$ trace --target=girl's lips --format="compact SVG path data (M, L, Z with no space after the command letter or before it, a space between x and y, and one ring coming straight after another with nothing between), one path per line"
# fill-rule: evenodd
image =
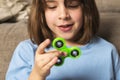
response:
M69 24L67 25L61 25L57 27L61 30L61 31L66 32L70 31L72 28L73 24Z

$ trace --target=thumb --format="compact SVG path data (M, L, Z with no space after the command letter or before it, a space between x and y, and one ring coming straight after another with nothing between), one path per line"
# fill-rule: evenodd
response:
M41 54L44 53L45 48L50 44L50 39L47 39L41 43L38 47L36 52L37 54Z

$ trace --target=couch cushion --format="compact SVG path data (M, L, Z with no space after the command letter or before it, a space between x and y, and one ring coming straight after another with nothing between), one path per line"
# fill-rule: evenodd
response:
M4 79L6 71L8 67L9 63L11 59L11 57L15 48L18 44L19 42L23 40L28 38L27 30L26 28L27 26L25 21L20 21L22 22L12 23L6 23L0 24L0 65L2 65L0 68L0 80L6 80Z
M120 13L101 13L101 21L99 33L100 36L113 43L117 48L120 54L120 36L119 38L120 34Z
M120 0L96 0L97 5L100 11L103 12L109 12L107 11L112 12L120 12Z

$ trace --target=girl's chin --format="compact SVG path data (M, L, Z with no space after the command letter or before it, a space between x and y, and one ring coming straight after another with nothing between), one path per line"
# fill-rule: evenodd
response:
M74 35L69 33L67 34L68 33L62 34L62 33L55 36L56 37L61 37L67 40L69 40L73 39Z
M68 35L64 36L58 36L56 37L61 37L65 39L66 40L70 40L74 38L71 36L66 36Z

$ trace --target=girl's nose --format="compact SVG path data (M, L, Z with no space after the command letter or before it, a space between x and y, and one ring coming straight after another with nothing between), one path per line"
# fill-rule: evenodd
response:
M70 15L68 9L65 7L61 7L59 10L59 19L62 20L69 20L70 19Z

